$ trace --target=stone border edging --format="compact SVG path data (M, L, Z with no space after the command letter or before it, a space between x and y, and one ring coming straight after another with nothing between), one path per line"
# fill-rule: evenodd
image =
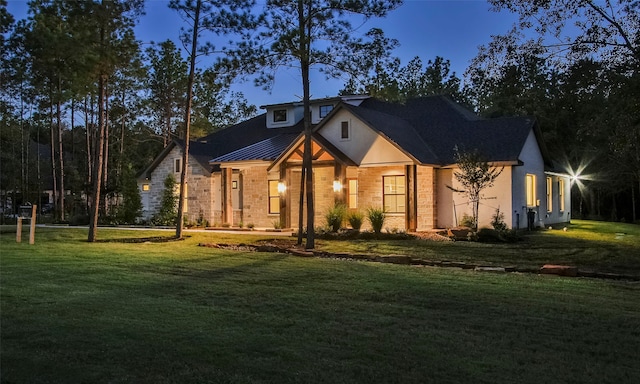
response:
M276 253L285 253L301 257L315 257L341 259L407 265L466 269L478 272L543 274L567 277L582 277L617 280L640 281L640 275L609 273L590 270L583 270L572 266L546 264L539 268L528 267L508 266L503 267L472 264L464 262L444 261L435 261L415 258L405 255L377 255L342 253L334 253L312 250L311 251L294 248L282 247L271 244L260 245L240 244L236 245L199 243L198 246L205 247L243 251L267 252Z

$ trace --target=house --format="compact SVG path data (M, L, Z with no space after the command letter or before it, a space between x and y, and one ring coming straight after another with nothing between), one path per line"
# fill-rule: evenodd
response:
M466 196L454 191L461 188L455 177L455 149L480 151L492 166L503 169L493 187L483 190L479 209L480 226L488 226L497 208L504 214L504 221L512 228L527 228L527 212L535 212L535 225L544 226L570 221L570 181L568 176L555 172L535 120L529 117L484 119L443 96L423 97L400 104L389 103L365 96L344 96L314 100L311 104L314 195L317 225L323 225L322 214L337 203L344 203L351 210L364 210L370 207L384 207L387 213L386 228L415 231L457 226L465 214L470 216L472 208ZM237 225L241 223L267 228L279 225L285 228L297 228L303 146L302 102L264 105L264 114L212 134L190 145L187 214L191 222L202 216L212 224ZM178 180L183 143L176 140L163 151L141 176L139 183L147 216L158 206L164 179L169 172L175 173Z

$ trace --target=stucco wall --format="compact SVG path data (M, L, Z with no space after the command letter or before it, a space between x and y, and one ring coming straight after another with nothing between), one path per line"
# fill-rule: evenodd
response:
M362 166L397 164L413 164L412 160L392 144L347 111L342 109L318 132L356 163ZM341 123L344 121L348 122L350 127L350 137L347 139L341 139Z
M464 215L472 216L472 205L465 194L453 191L448 186L460 191L464 189L458 180L454 177L454 173L460 170L456 167L451 169L437 169L437 227L442 228L449 228L458 226L461 220ZM504 221L509 226L511 222L511 191L512 167L505 166L501 173L495 181L493 187L484 189L481 193L479 209L479 228L485 227L489 227L498 207L504 215Z
M546 204L546 177L544 171L544 161L536 140L533 130L531 130L520 154L518 158L522 161L523 165L514 167L512 181L513 201L512 206L513 208L511 226L514 228L527 228L527 210L531 209L535 210L536 214L535 220L538 224L543 219L547 211ZM526 194L526 174L535 175L536 181L536 200L539 200L540 206L535 206L527 207Z

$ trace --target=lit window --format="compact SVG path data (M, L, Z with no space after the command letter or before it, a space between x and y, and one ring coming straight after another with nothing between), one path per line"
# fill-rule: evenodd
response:
M552 179L551 177L547 177L546 179L547 191L546 189L547 196L546 194L547 200L547 210L548 212L552 212L553 208L553 204L552 199L553 201L552 186L553 186Z
M320 118L324 118L326 116L332 111L333 107L333 105L321 105L319 108L319 116Z
M385 211L391 213L405 213L405 176L383 176L383 202Z
M276 214L280 213L280 198L278 188L279 180L269 180L268 183L269 196L268 201L268 213L272 214Z
M143 184L142 187L142 191L146 192L150 191L150 185L148 184Z
M349 126L349 122L348 121L344 121L342 122L341 123L341 139L346 140L348 140L350 137Z
M564 198L565 186L564 179L559 179L558 193L559 199L559 205L560 211L564 211L565 209L565 196Z
M287 120L287 110L285 109L280 109L278 110L274 110L273 113L273 121L276 122L286 122Z
M175 158L174 161L174 172L177 173L181 173L181 159L179 158Z
M536 206L536 176L532 174L526 174L526 182L525 186L526 190L526 205L530 207Z
M357 209L357 179L349 179L348 182L348 193L347 197L348 201L348 208L351 209Z

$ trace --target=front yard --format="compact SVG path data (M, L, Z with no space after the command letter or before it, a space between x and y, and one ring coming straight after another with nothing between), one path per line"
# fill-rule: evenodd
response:
M8 383L82 382L139 383L441 383L640 382L637 352L640 348L640 284L636 282L519 274L492 274L461 270L299 257L273 253L249 253L201 247L197 243L247 243L270 237L266 235L246 236L194 232L184 241L157 243L86 243L86 230L38 228L36 245L17 244L11 231L0 234L0 381ZM430 243L422 241L348 242L318 241L320 250L405 254L420 252L424 258L508 264L568 263L640 272L640 234L637 227L578 222L568 231L540 232L515 245L492 245L473 243ZM158 232L135 232L100 229L101 238L158 237Z

